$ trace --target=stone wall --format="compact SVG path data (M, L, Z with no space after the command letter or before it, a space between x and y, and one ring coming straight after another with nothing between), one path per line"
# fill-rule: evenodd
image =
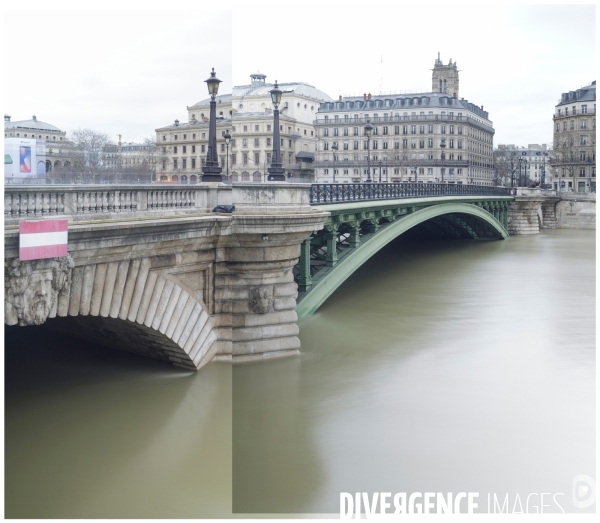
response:
M555 211L556 219L558 228L587 229L596 229L596 203L595 194L585 194L577 196L576 194L571 193L563 196L560 201L556 203Z
M292 272L300 253L300 246L304 239L322 228L328 213L309 207L309 185L285 184L217 186L215 205L237 204L234 213L184 213L136 208L118 216L96 209L83 221L69 219L69 262L21 262L18 258L18 226L10 215L5 230L5 320L8 325L25 325L47 323L48 327L110 346L169 361L178 366L192 369L199 368L215 357L243 361L298 353L299 345L296 308L297 289ZM25 216L30 219L56 218L57 214L44 214L45 196L55 190L52 186L47 193L33 190L33 199L14 191L10 194L25 202ZM41 201L41 216L27 214L30 200L35 206ZM200 189L196 201L210 202L205 189Z

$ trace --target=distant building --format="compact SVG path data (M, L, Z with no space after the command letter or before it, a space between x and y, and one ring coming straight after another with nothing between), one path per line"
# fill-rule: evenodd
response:
M495 132L488 114L483 108L459 97L459 73L456 62L442 63L438 55L432 71L432 91L410 92L399 92L387 94L340 97L335 101L320 103L315 125L318 141L317 161L315 165L317 182L355 183L366 181L369 164L372 178L377 181L493 185L493 137ZM368 143L364 127L369 122L373 127L372 136Z
M266 82L266 75L257 73L252 75L250 84L233 87L232 94L217 95L217 146L219 162L225 176L227 165L227 150L223 137L225 130L229 130L232 137L229 149L229 170L232 181L261 181L271 162L272 145L273 106L269 92L275 84ZM331 99L327 94L304 82L278 83L283 92L280 107L280 132L283 167L297 181L311 181L313 177L313 163L316 146L316 135L313 122L320 103ZM197 181L206 159L208 140L208 121L210 109L210 97L187 107L188 122L175 121L172 125L156 128L157 151L161 156L157 165L157 171L163 181L183 181L188 182Z
M596 124L596 84L594 80L590 85L562 94L553 116L554 132L554 157L552 163L552 187L569 191L586 192L596 192L595 138Z
M154 143L136 143L132 142L126 143L120 141L116 144L110 144L104 147L104 164L107 171L108 178L115 181L126 182L135 182L139 179L143 183L157 181L156 174L156 167L159 162L158 156L156 152L156 147Z
M512 186L537 186L541 184L547 186L552 184L550 164L552 157L552 152L547 144L530 144L526 147L521 147L510 144L500 144L494 151L494 160L496 177L499 185Z
M49 175L55 172L63 172L70 169L70 164L67 152L68 144L66 137L66 132L61 130L53 125L39 121L35 115L29 120L11 121L11 116L6 114L4 117L5 139L14 138L35 139L38 145L38 149L43 146L44 154L39 154L38 157L45 156L45 173Z

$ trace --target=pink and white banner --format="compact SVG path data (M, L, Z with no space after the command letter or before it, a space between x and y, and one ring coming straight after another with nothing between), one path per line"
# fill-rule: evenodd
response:
M23 261L67 256L68 238L68 220L47 220L45 221L20 222L19 226L20 232L19 241L20 245L19 258Z

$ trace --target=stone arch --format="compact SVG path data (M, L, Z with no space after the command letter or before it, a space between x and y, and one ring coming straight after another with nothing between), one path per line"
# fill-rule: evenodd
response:
M299 318L313 314L339 286L370 258L389 243L402 234L426 222L445 216L465 214L471 216L487 225L494 233L497 239L505 239L510 237L500 222L491 214L482 208L472 204L460 203L447 203L430 206L407 215L379 232L366 242L359 245L329 272L312 286L310 290L299 302L296 308ZM461 222L458 220L448 225L459 235L466 237L469 232ZM435 228L440 226L436 223Z
M55 161L54 164L54 170L56 171L60 169L61 167L61 163L59 161Z
M46 160L46 171L47 173L51 173L52 171L52 162L50 160Z
M217 336L208 306L198 296L199 292L186 283L186 279L170 273L173 269L172 263L165 267L166 258L194 255L190 253L166 257L146 258L103 263L74 267L69 274L69 284L56 294L50 305L46 322L48 328L115 348L171 362L175 366L196 370L210 361L217 349Z

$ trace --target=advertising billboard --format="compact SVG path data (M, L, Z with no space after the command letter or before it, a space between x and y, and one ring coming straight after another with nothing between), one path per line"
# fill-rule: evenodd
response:
M5 138L4 143L5 147L4 162L4 173L5 183L34 183L39 178L45 178L45 155L40 146L44 142L37 143L36 139L16 138ZM39 154L41 149L43 154Z

